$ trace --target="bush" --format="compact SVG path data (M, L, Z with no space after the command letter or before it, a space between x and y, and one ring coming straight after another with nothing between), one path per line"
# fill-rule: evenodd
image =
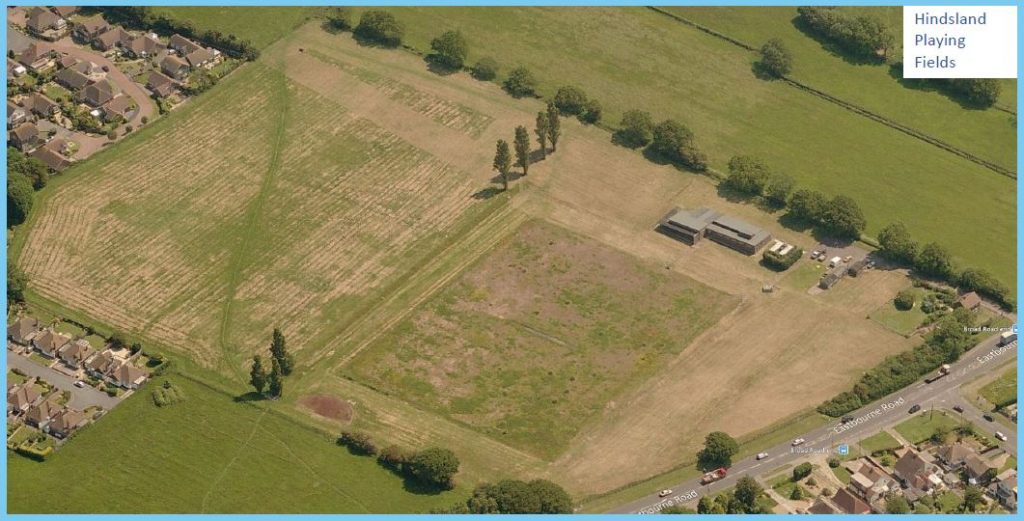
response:
M764 44L760 50L761 60L759 63L762 70L769 75L777 78L784 76L790 72L792 64L792 58L788 50L784 45L781 40L774 38Z
M325 14L326 24L329 29L335 31L347 31L352 29L354 16L351 8L346 6L333 6L327 8Z
M365 433L357 431L342 431L337 441L338 444L346 447L351 451L357 454L366 455L376 455L378 450L376 445L369 436Z
M125 128L125 133L131 133L134 129L135 128L131 125L127 125Z
M457 70L462 68L468 53L468 44L465 38L460 31L454 30L450 30L443 33L431 41L431 49L435 52L429 57L433 62L449 69Z
M148 124L149 120L148 116L142 116L140 121L141 121L142 124Z
M458 459L452 451L440 448L428 448L413 455L403 466L410 475L424 483L444 489L450 489L454 487L454 476L458 471L460 463Z
M498 63L493 58L485 57L477 61L473 66L471 72L472 75L475 79L483 81L490 81L496 78L499 68Z
M812 32L832 42L851 55L859 58L880 61L896 40L890 29L880 20L865 16L853 16L833 7L821 7L803 6L798 9L799 21Z
M650 145L651 150L667 160L681 164L697 171L702 171L706 169L706 156L696 149L693 133L685 125L670 119L662 122L655 126L653 130L653 138Z
M401 45L405 29L403 25L389 12L378 10L369 10L362 14L360 21L353 34L361 38L385 46L394 47Z
M563 86L558 89L554 98L554 104L562 115L579 115L583 113L588 99L586 94L581 88L574 86Z
M510 71L509 75L503 83L504 89L510 94L515 97L520 97L533 96L536 90L537 82L532 72L524 66L518 66Z
M163 407L183 401L185 397L184 393L178 388L169 382L166 382L159 388L152 392L152 397L156 406Z
M771 175L768 167L762 159L753 156L737 155L730 159L728 166L729 174L724 183L727 187L744 194L755 196L763 194Z
M589 99L585 106L584 112L579 118L584 122L590 124L595 124L601 121L603 113L603 109L600 103L595 99Z
M650 113L638 110L629 110L622 115L621 127L616 133L616 138L622 143L628 146L635 147L639 147L646 146L653 139L653 134L654 124Z
M910 289L905 289L898 293L894 300L894 304L897 309L904 311L912 309L916 302L915 294Z
M112 141L117 139L118 135L118 134L116 129L110 129L106 134L107 138Z
M804 462L793 469L792 478L794 482L799 481L809 476L812 472L813 468L812 464L808 462Z
M793 264L803 256L803 250L794 246L787 254L783 255L770 251L766 249L763 253L763 262L766 267L776 271L784 271L791 267Z
M396 445L389 445L380 451L378 458L378 462L383 466L396 472L402 472L404 466L409 460L411 456L407 451Z

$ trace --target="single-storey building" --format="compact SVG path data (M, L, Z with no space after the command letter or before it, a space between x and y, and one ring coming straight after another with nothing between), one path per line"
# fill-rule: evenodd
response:
M871 513L871 507L864 501L845 488L840 488L831 499L834 504L843 512L847 514L866 514Z
M114 359L111 352L109 350L105 350L95 354L85 362L85 369L87 373L95 378L105 378L108 371L114 363Z
M185 56L201 48L201 46L187 38L178 34L173 34L169 40L168 47L176 51L181 56Z
M7 409L9 414L20 414L24 412L34 405L40 399L40 394L36 391L32 385L26 384L14 386L8 390L7 397Z
M93 107L100 107L111 100L115 96L115 91L113 85L109 81L104 79L86 86L80 93L79 97L81 101Z
M96 37L110 29L110 25L103 19L101 15L94 16L77 22L74 27L74 35L83 42L92 42Z
M30 407L25 414L25 423L41 429L60 411L60 407L53 403L48 399Z
M55 78L56 82L72 91L78 91L91 83L92 81L88 76L80 72L74 68L66 68L57 73Z
M106 52L125 45L129 43L132 38L132 35L120 27L115 27L106 31L94 38L92 42L93 46L99 50Z
M37 126L30 122L24 122L19 125L9 132L9 142L15 147L24 152L29 152L35 149L39 142L39 132Z
M187 78L190 70L189 65L183 60L175 56L168 55L162 60L160 66L161 71L168 76L177 80L182 81Z
M54 415L45 427L45 431L57 438L64 439L74 431L87 423L87 418L82 412L68 408L65 408Z
M55 141L59 142L54 146L63 146L64 140L56 139L39 148L30 153L30 156L42 161L48 168L58 172L63 170L70 166L71 161L63 155L50 146Z
M118 117L127 118L127 114L135 107L133 100L128 96L124 95L120 95L115 97L104 105L101 110L103 111L103 116L106 121L111 121Z
M747 255L753 255L772 239L770 233L741 220L707 208L700 208L690 211L676 208L659 223L660 230L688 244L695 245L703 236Z
M127 362L124 362L114 368L109 375L110 380L114 383L126 389L137 389L146 379L148 375L143 371Z
M32 341L32 346L42 354L53 359L57 357L61 348L62 348L71 341L71 337L57 332L51 329L47 329L34 337Z
M164 49L164 45L152 34L145 34L131 39L127 44L123 46L124 53L132 57L143 58L155 55Z
M47 118L59 112L60 106L57 102L45 95L39 92L33 92L22 101L23 106L40 117Z
M62 18L66 19L79 10L79 6L55 6L50 8L53 12Z
M975 292L971 291L960 296L954 305L954 307L958 308L962 307L971 310L978 308L982 303L980 296Z
M15 56L16 61L24 66L29 70L37 73L46 71L53 67L55 62L52 52L44 49L38 44L32 43L21 53Z
M202 67L212 62L215 56L211 52L204 48L199 48L190 53L185 56L185 59L192 68Z
M176 87L174 81L169 77L157 71L152 71L149 76L146 86L156 97L163 98L169 96L174 93Z
M94 350L90 343L84 339L78 339L64 346L59 353L60 360L68 366L74 368L80 367L92 354Z
M67 21L52 10L36 6L29 11L26 22L26 26L30 33L38 37L49 40L56 40L67 34L68 26Z
M36 319L32 317L23 317L8 326L7 333L8 339L17 344L22 345L29 345L33 336L40 330L41 326L40 322Z

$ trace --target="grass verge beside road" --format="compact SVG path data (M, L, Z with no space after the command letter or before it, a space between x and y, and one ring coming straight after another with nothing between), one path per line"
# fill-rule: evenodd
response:
M912 418L901 423L895 427L896 431L908 441L913 444L917 444L929 439L937 430L942 429L950 431L956 428L959 424L958 420L945 411L939 410L933 411L925 411Z

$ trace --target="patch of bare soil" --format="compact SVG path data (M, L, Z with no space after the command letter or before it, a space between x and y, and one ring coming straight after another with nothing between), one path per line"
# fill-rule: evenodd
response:
M351 423L354 417L354 409L350 403L332 396L322 395L308 395L303 397L299 400L299 404L319 416L346 424Z

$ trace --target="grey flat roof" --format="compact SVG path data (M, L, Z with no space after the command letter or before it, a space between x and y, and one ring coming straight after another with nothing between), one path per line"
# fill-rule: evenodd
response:
M763 233L765 231L744 221L727 215L721 215L714 220L714 223L721 227L729 228L741 235L749 237L753 237Z
M722 215L708 208L699 208L694 210L689 211L681 209L678 210L668 217L667 221L674 225L697 231L702 231L717 218Z

